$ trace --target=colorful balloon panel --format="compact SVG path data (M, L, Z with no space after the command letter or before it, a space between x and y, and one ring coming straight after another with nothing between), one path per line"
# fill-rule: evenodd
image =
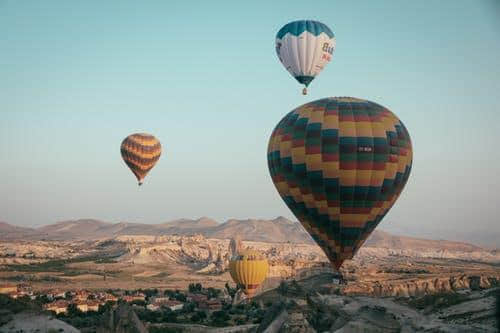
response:
M258 288L266 278L268 273L269 268L267 260L263 255L256 251L250 250L246 250L231 260L229 264L229 272L235 283L242 288L243 292L250 298L254 296Z
M121 154L124 161L136 177L139 182L140 186L148 173L155 165L160 157L162 148L160 142L152 135L144 133L138 133L127 136L123 141L121 145Z
M300 83L307 87L310 83L323 69L332 58L335 47L335 36L328 26L320 22L308 20L302 20L289 23L280 29L276 36L276 52L281 62L289 73Z
M338 97L321 99L304 105L287 114L274 129L268 145L268 165L273 182L283 200L325 253L337 270L346 259L351 259L367 238L391 208L403 189L409 177L412 164L412 147L409 133L403 124L391 111L373 102L349 97Z

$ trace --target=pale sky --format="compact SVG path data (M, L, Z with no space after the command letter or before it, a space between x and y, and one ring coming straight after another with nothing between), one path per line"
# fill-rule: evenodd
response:
M295 2L285 1L217 2L155 1L28 1L0 0L0 206L0 220L17 225L37 226L67 219L94 218L112 222L125 221L157 223L177 218L208 216L221 221L231 218L273 218L279 215L293 218L271 183L266 160L267 142L274 126L287 112L307 102L328 96L354 96L383 104L399 116L410 132L414 149L414 168L402 196L380 225L380 229L408 235L498 244L500 237L499 209L500 175L500 111L500 11L493 1L363 1L354 3L335 1ZM286 22L304 18L320 20L331 27L338 41L333 60L311 85L309 96L301 96L301 88L279 63L274 48L275 34ZM140 189L118 153L122 138L134 132L149 132L161 140L165 152Z

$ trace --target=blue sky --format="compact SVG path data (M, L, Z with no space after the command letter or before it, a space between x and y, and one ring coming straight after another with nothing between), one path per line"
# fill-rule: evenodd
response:
M497 143L500 135L500 11L493 1L363 1L354 3L335 1L298 2L282 1L223 2L125 1L28 1L0 0L0 172L0 220L29 227L67 219L93 217L109 221L162 222L175 218L209 216L221 221L231 218L270 218L280 215L292 217L271 183L266 164L267 141L275 125L287 112L304 103L327 96L351 96L368 99L388 107L402 119L411 134L415 154L412 174L404 193L381 224L381 229L409 235L477 241L495 244L500 237L498 194L500 190L500 155ZM274 50L274 36L281 26L293 19L313 18L328 24L336 34L337 47L333 60L311 85L307 97L300 95L301 88L279 63ZM144 131L153 134L163 142L164 154L140 190L119 156L119 144L127 134Z

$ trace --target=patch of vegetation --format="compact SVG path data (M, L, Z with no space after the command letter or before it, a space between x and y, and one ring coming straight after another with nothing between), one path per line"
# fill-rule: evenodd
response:
M62 313L57 315L57 318L79 329L98 327L100 326L103 320L103 314L112 308L111 302L109 302L104 305L99 306L99 311L97 312L93 311L83 312L79 310L75 304L69 304L66 314Z
M492 289L485 293L485 297L499 297L500 295L500 289Z
M377 271L377 273L381 273L400 274L426 274L430 273L430 271L423 269L402 269L388 268L386 269Z
M103 258L101 259L96 260L93 262L97 264L104 263L118 263L118 261L113 259L107 258Z
M165 272L161 272L157 274L152 276L152 277L159 278L165 278L171 275L170 273Z
M211 322L210 322L212 326L220 327L229 326L228 322L231 318L227 312L223 310L219 310L221 311L214 311L211 316Z
M437 294L429 294L424 296L411 298L407 303L410 306L419 310L422 310L431 307L434 309L440 309L444 308L461 303L467 299L467 296L461 294L455 293L439 293Z
M265 314L262 319L258 328L257 329L257 333L263 332L271 323L282 311L286 309L286 306L284 302L280 302L275 304L274 304L269 308L267 309Z
M95 255L93 256L80 257L65 259L49 260L45 262L38 263L22 264L12 264L6 265L7 270L11 271L32 272L63 272L67 271L66 265L74 263L89 262L97 262L101 260L112 260L109 258L103 258L100 256Z
M33 311L41 311L42 308L40 303L32 300L27 296L25 296L15 299L3 294L0 294L0 309L6 309L15 314L24 311L28 310Z

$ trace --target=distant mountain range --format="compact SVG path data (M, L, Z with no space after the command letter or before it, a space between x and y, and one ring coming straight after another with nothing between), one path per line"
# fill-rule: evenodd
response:
M249 219L243 220L231 219L223 223L219 223L207 217L202 217L196 220L186 219L180 219L164 223L154 224L130 223L126 222L112 223L91 219L83 219L59 222L37 228L29 228L14 226L4 222L0 222L0 240L91 240L128 235L189 235L200 234L208 238L217 238L222 239L231 238L237 235L243 240L253 241L270 242L314 243L312 239L298 222L291 221L283 217L278 217L271 220ZM462 251L469 252L481 250L481 247L467 243L441 240L430 240L401 236L392 235L386 232L376 230L366 242L366 246L396 249L436 249L452 251Z

